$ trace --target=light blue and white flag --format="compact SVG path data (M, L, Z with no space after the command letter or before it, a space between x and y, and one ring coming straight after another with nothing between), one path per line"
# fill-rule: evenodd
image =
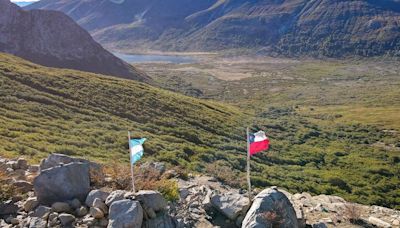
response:
M146 138L143 138L139 139L130 139L129 143L130 151L131 163L133 164L140 160L143 155L144 150L142 145L146 140Z

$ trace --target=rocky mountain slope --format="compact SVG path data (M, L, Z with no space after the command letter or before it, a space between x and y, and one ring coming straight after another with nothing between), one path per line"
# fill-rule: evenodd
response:
M37 10L26 11L22 9L8 0L0 0L0 9L2 13L0 16L0 51L13 54L45 66L76 69L81 70L143 81L149 79L146 75L113 55L93 40L91 36L83 29L79 27L76 23L63 13L53 11Z
M175 200L167 201L160 192L152 190L141 190L134 193L130 191L129 187L122 189L113 188L110 183L121 177L131 180L129 174L120 173L113 179L102 165L83 159L75 158L60 154L51 154L38 165L30 165L24 158L10 159L0 158L0 193L0 227L110 227L176 228L197 227L201 228L268 227L289 227L293 228L316 227L380 227L384 228L399 227L400 219L400 211L374 206L367 206L347 202L340 197L324 195L311 196L307 193L292 194L276 187L255 191L253 201L250 202L245 190L231 188L222 184L211 177L203 176L192 176L182 179L174 169L167 170L164 163L144 163L138 170L166 181L178 183L175 190L179 193ZM99 182L107 183L103 187L97 186ZM140 184L142 180L137 180L135 184ZM11 188L13 192L7 192Z
M176 0L167 2L160 0L127 0L123 1L101 0L90 0L86 1L74 0L43 0L26 8L33 9L50 9L62 11L70 16L93 35L96 40L108 47L123 50L141 50L145 49L189 51L209 51L244 48L254 50L264 54L279 54L289 56L307 55L336 57L357 55L364 56L371 56L388 54L393 55L399 55L400 45L400 2L396 0L371 1L367 0L346 0L342 1L320 0L281 0L277 1L263 0L252 1L240 0L210 0L200 1Z

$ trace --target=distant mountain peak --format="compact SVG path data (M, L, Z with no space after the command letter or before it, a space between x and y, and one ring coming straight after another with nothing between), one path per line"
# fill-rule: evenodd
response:
M276 54L288 56L299 56L304 55L338 57L349 56L363 56L400 55L400 1L396 0L344 0L340 1L322 0L258 0L254 1L236 0L205 0L201 1L185 0L172 0L167 2L163 0L135 0L125 1L121 4L114 4L109 1L88 0L83 2L78 0L44 0L27 7L32 8L52 9L65 12L92 34L97 41L110 48L129 50L146 49L184 51L215 51L229 49L248 49L267 54ZM140 23L134 23L134 17L147 10Z

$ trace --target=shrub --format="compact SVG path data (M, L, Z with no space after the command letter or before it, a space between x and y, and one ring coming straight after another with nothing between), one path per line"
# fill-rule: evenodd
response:
M135 167L134 174L135 183L135 187L136 191L141 190L154 190L158 191L169 201L175 201L179 199L179 191L177 182L162 175L160 172L153 168L143 168ZM132 180L131 173L129 165L114 162L103 166L103 171L106 176L111 178L111 182L105 182L103 178L96 176L94 185L98 187L105 187L110 188L115 190L119 189L131 191L132 189Z

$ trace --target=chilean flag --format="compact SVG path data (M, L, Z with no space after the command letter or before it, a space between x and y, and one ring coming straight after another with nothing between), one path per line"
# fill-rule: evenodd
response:
M250 154L251 156L259 152L270 149L269 148L269 144L270 142L264 131L257 131L259 132L249 134Z

